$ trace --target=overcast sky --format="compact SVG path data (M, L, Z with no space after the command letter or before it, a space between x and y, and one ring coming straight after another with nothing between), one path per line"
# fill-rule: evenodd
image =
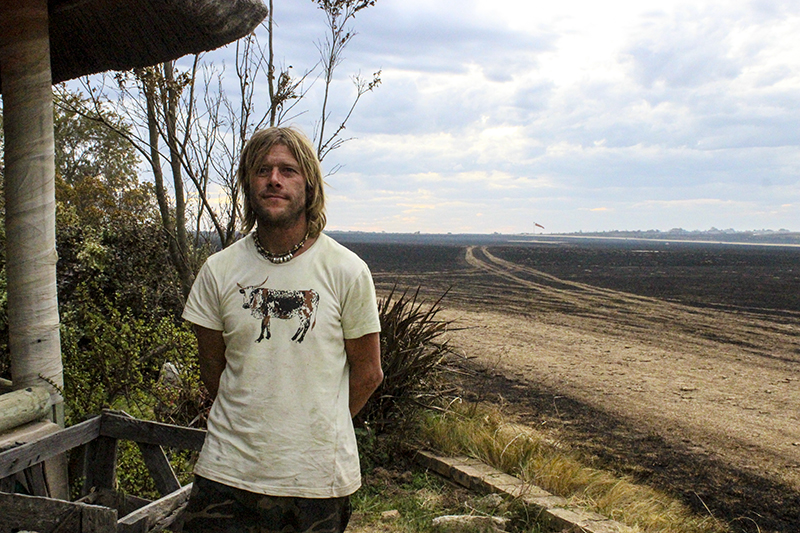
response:
M329 179L329 229L399 232L532 232L537 222L551 232L653 229L800 229L800 3L790 0L629 0L539 2L527 0L378 0L375 6L360 13L352 25L357 32L338 71L337 94L350 95L349 75L382 70L382 86L362 99L346 131L354 139L325 159L324 167L344 166ZM277 58L296 69L313 64L317 55L315 44L324 30L322 14L311 1L275 1ZM311 133L313 113L298 117L293 123Z

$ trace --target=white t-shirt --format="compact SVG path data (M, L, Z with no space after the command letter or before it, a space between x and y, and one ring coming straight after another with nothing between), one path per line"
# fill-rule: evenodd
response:
M251 235L210 257L197 276L183 314L184 319L206 328L222 331L226 347L226 366L221 376L219 390L208 419L208 434L195 468L196 474L235 487L262 494L314 498L342 497L352 493L360 487L360 469L354 432L349 411L349 370L343 341L380 331L374 286L367 265L353 253L322 233L309 249L287 263L276 265L258 255Z

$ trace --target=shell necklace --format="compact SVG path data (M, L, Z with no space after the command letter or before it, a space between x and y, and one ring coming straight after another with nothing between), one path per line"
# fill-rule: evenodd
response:
M259 254L274 264L280 264L285 263L291 260L296 252L304 245L308 237L308 232L303 238L303 239L290 250L282 254L274 254L264 249L260 244L256 230L252 234L256 249Z

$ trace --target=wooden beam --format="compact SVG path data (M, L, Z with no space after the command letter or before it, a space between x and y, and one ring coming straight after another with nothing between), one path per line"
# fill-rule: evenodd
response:
M43 463L38 463L24 470L24 475L28 489L33 496L50 497L45 476L44 467Z
M83 503L116 509L118 516L125 516L143 507L152 501L147 499L109 489L98 489L77 500L78 503Z
M153 444L137 443L141 452L146 466L155 483L156 488L163 497L181 488L180 483L176 476L172 467L161 446Z
M7 0L2 3L2 16L0 20L0 64L2 79L5 150L5 205L8 332L12 379L15 388L19 389L34 385L48 387L54 405L64 403L58 390L64 387L60 345L56 274L57 254L55 244L56 217L52 79L50 69L48 0Z
M27 443L32 442L43 437L62 430L63 428L48 420L34 422L18 427L11 431L6 432L0 435L0 453Z
M116 520L118 515L115 510L103 507L87 506L82 509L81 533L116 533Z
M136 442L139 448L146 466L153 479L157 489L162 496L165 496L181 488L181 486L163 449L160 445L143 442ZM127 413L123 412L112 412L107 410L103 414L108 415L120 416L129 421L135 421L140 422ZM168 426L170 427L179 429L179 426Z
M57 459L66 456L62 455L53 460L44 461L44 470L42 479L41 464L30 467L17 474L5 478L5 489L0 488L4 492L14 492L15 476L19 476L20 481L30 489L30 494L37 496L47 496L64 500L69 500L69 493L66 489L68 485L65 478L60 482L61 464ZM16 448L27 443L36 441L51 434L63 430L60 426L47 420L37 421L16 428L0 435L0 450L4 451ZM32 479L29 471L34 468L39 468L40 472L36 473L37 478ZM43 484L46 479L48 492L42 492ZM32 481L38 483L38 488L32 485Z
M100 417L96 417L36 440L0 453L0 478L4 478L21 471L33 465L63 453L75 447L88 443L100 435Z
M64 532L93 533L115 533L117 523L117 512L113 509L85 504L47 498L14 494L0 493L0 514L3 518L0 527L0 532L4 533L23 530L47 532L55 531Z
M181 514L188 500L193 484L188 484L180 489L133 512L126 516L119 519L117 526L117 533L139 533L143 531L148 531L156 525L158 530L169 527Z
M30 387L0 395L0 433L15 428L32 421L45 418L50 412L49 404L50 393L45 387Z
M114 438L103 436L99 436L85 447L84 464L84 493L88 493L93 489L114 489L116 484L116 467L118 451L118 441Z
M131 440L135 442L197 451L201 450L205 439L206 431L198 429L190 428L131 418L127 415L120 414L110 411L104 411L102 415L102 422L100 430L101 435L121 439Z

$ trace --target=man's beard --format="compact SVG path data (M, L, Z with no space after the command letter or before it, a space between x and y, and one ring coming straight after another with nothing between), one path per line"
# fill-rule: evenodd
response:
M273 214L267 209L263 209L255 202L251 202L251 207L259 224L265 227L283 229L292 227L298 223L305 214L305 206L293 200L286 209L277 214Z

